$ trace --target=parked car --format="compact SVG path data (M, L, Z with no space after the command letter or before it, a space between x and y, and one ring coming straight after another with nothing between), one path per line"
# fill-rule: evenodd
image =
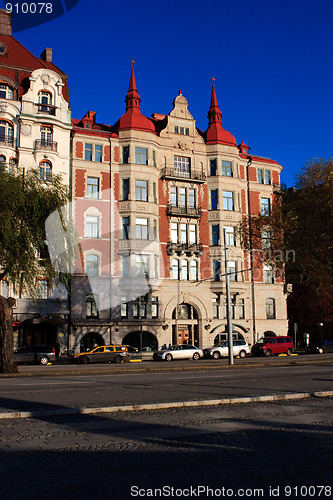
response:
M258 356L262 354L266 355L266 356L282 354L286 354L290 356L294 348L294 344L292 338L288 336L275 336L271 337L263 337L259 339L257 343L252 346L251 352L254 356Z
M217 344L216 344L211 348L207 348L203 350L205 357L217 359L228 356L229 352L229 341L223 341ZM239 356L243 358L250 353L250 348L248 344L245 340L233 340L233 356Z
M24 346L17 348L14 352L14 359L18 364L29 363L47 365L47 364L56 360L55 350L54 347L46 345L32 345L30 346Z
M91 363L110 363L108 362L120 363L129 358L127 346L123 345L106 345L102 346L98 346L90 351L77 354L74 355L74 361L79 362L84 364Z
M315 341L311 342L307 347L306 345L305 352L308 353L315 353L322 354L328 352L333 352L333 340L318 340L320 341Z
M186 344L181 345L173 345L167 349L158 351L153 354L153 358L156 362L156 360L161 360L170 361L178 359L190 359L197 360L203 357L204 355L202 350L192 345Z

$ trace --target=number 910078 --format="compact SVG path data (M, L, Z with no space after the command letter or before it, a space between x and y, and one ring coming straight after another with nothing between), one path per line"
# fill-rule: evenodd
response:
M52 3L43 3L26 2L22 3L6 3L5 8L8 13L25 14L43 14L41 13L51 14L53 11L53 7Z

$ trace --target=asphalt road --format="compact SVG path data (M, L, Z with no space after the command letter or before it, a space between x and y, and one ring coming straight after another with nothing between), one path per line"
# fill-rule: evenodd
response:
M311 391L333 391L333 371L332 358L317 357L316 364L294 364L290 362L285 366L275 366L274 362L265 366L235 366L229 369L218 369L219 364L210 363L209 368L201 369L199 363L194 362L172 363L172 370L167 363L157 363L158 367L152 370L142 367L128 371L122 371L112 365L112 373L100 373L89 372L93 367L74 367L81 375L70 374L56 375L47 369L57 367L40 367L43 371L43 376L8 377L0 377L0 412L30 410L43 408L50 409L111 406L118 405L168 402L209 400L233 397L244 397L289 394Z

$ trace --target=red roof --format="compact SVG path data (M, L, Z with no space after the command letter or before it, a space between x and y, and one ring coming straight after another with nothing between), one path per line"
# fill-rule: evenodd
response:
M208 114L209 122L209 126L206 132L206 140L207 144L224 144L236 146L236 140L234 136L229 132L222 127L222 121L221 123L222 114L219 108L217 101L214 84L212 86L212 91L210 108Z

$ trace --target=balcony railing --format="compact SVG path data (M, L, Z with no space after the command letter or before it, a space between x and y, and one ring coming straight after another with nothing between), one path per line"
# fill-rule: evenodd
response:
M58 144L57 142L47 141L39 140L35 140L35 150L40 150L57 152L57 148Z
M14 147L15 143L14 137L10 136L1 135L0 138L0 144L2 145Z
M166 215L168 216L172 216L172 215L176 216L183 215L187 217L198 217L198 218L202 216L202 211L201 207L200 207L178 206L170 204L168 204L166 210Z
M56 107L52 105L41 104L37 104L38 112L39 113L47 114L52 115L54 116L55 114Z
M179 254L177 255L185 254L201 256L203 252L203 248L202 243L174 243L170 241L167 244L167 251L168 255L170 255Z
M171 167L163 167L161 174L162 178L183 179L187 179L193 181L201 182L202 183L206 181L206 175L202 170L198 170L191 168L188 170L181 170L177 168Z

